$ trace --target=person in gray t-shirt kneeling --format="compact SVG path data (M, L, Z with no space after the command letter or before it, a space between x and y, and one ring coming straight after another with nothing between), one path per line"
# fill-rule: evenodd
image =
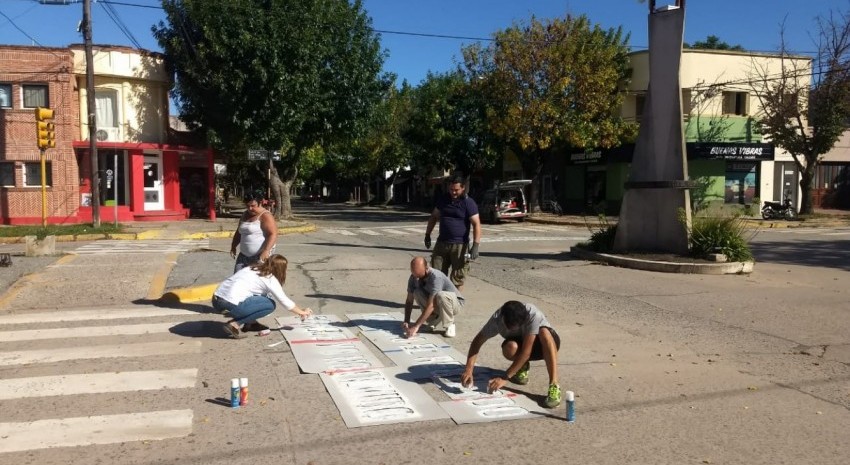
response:
M502 346L503 356L512 362L503 377L494 377L489 381L488 390L493 392L503 387L509 379L512 383L524 385L528 383L529 360L545 360L549 378L549 387L545 405L549 408L556 408L561 402L561 390L558 383L557 364L557 353L560 347L560 338L546 318L542 311L532 304L515 301L508 301L495 312L471 342L465 369L460 379L464 386L472 386L474 365L481 347L489 339L500 334L504 339Z
M429 267L427 261L424 257L415 257L410 264L411 274L408 280L404 319L402 327L406 337L414 337L424 324L435 328L442 324L445 328L445 336L454 338L456 334L455 317L463 306L464 299L457 288L446 275L439 270ZM412 325L410 321L414 301L421 307L422 313Z

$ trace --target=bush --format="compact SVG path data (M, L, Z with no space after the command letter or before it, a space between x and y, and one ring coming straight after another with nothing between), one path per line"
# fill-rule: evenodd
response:
M604 214L598 214L599 223L593 227L586 220L586 224L591 234L589 241L580 244L596 252L608 252L612 251L617 228L617 224L610 224Z
M704 257L712 253L722 253L731 261L751 261L753 257L747 242L755 234L747 232L744 221L741 217L737 216L713 217L697 216L693 217L690 234L690 253L696 257Z

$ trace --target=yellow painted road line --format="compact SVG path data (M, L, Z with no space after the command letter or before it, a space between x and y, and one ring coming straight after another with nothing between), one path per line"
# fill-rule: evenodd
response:
M148 390L193 388L196 384L198 368L166 370L76 374L7 379L0 381L0 400L67 395L141 391Z
M193 410L170 410L164 411L54 419L15 423L0 423L0 453L13 452L49 448L83 446L98 444L108 444L132 441L157 440L182 437L192 433Z
M179 253L174 252L166 255L164 264L159 269L153 277L151 281L147 298L151 300L161 297L166 287L168 277L171 271L176 264Z

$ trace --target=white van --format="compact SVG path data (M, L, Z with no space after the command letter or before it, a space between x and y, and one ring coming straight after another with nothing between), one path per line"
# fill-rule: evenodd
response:
M479 204L479 213L481 220L493 224L497 223L505 219L514 219L521 222L525 219L528 214L528 206L524 192L524 188L533 182L530 180L514 180L499 184L496 188L485 191Z

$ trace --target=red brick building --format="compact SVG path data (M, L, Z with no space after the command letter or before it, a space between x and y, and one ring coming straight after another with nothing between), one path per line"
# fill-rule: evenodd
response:
M40 155L36 142L35 107L47 107L55 109L56 148L46 150L47 170L47 216L51 223L77 222L79 203L79 173L72 144L79 127L79 104L72 67L72 54L70 49L15 46L1 46L0 51L0 136L0 222L7 224L40 223L42 209Z
M0 224L39 224L42 215L40 157L36 142L35 106L55 109L56 148L47 149L47 221L51 223L92 222L92 202L99 203L101 221L118 221L183 220L191 214L214 218L214 172L212 150L176 141L179 134L169 127L168 94L171 82L161 54L126 47L100 45L94 47L95 93L99 183L100 197L93 200L86 92L85 55L81 45L65 48L0 46L0 202Z

